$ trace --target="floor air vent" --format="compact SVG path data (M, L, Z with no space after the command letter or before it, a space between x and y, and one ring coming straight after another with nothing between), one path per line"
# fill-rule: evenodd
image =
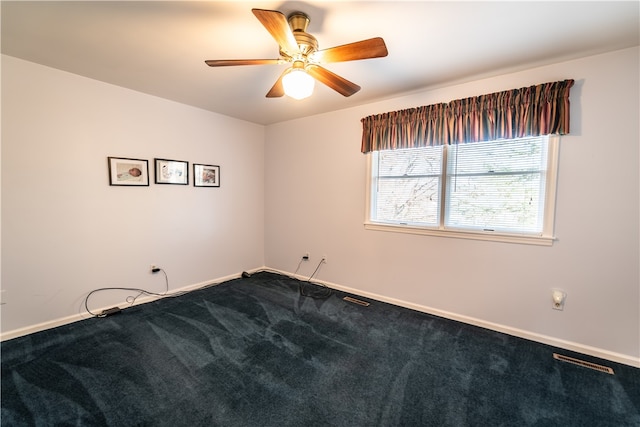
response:
M368 302L364 301L354 298L346 296L346 297L343 298L343 300L350 302L367 307L367 306L371 305Z
M589 362L567 356L562 355L555 353L553 355L554 359L570 363L591 369L610 374L614 375L613 369L608 367Z

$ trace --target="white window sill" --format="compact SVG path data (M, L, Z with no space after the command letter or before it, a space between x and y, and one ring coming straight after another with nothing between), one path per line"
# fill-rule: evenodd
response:
M370 230L402 233L454 238L489 241L508 243L524 244L544 246L552 246L555 238L551 236L525 235L508 234L492 232L449 230L434 229L422 227L406 225L364 222L365 229Z

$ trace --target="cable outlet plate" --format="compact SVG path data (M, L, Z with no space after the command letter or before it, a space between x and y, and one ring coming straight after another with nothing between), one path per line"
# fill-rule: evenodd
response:
M564 308L565 301L567 296L566 292L560 289L552 289L552 309L562 311Z

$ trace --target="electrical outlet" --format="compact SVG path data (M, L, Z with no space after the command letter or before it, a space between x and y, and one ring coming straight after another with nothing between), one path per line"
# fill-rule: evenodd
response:
M322 262L324 263L328 263L328 259L326 254L324 255L322 255Z
M151 264L150 267L150 271L152 271L158 267L154 264Z
M306 261L308 261L310 257L310 256L309 252L307 252L303 255L302 259Z

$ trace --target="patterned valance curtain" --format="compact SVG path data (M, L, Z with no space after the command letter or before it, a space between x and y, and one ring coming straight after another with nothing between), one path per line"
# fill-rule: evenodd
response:
M362 152L381 150L409 148L441 144L443 140L448 140L447 104L438 104L381 114L362 119L363 129Z
M575 80L565 80L560 82L555 82L452 101L447 104L439 104L403 110L366 117L362 119L363 131L361 151L366 153L371 151L452 144L553 134L568 134L570 126L569 113L569 94Z

